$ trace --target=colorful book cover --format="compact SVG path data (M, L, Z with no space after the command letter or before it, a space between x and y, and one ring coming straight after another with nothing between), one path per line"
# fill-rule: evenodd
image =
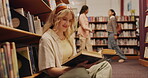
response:
M5 57L4 49L2 48L0 48L1 58L1 62L3 67L4 77L4 78L8 78L7 67ZM2 78L3 78L3 77L2 76Z
M14 42L11 42L10 45L11 49L12 59L13 68L14 76L15 78L19 78L19 75L18 64L16 52L16 47Z
M4 50L6 62L7 69L8 75L9 78L14 78L13 70L12 59L10 47L10 43L8 42L4 42L6 43L3 43Z

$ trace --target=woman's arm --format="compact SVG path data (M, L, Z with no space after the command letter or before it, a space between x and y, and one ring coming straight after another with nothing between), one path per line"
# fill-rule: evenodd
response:
M82 28L86 30L91 31L91 30L88 26L84 25L87 23L85 22L89 22L84 20L86 18L82 13L79 18L79 22Z
M117 28L116 30L117 26L117 22L115 17L112 17L111 20L112 25L113 29L114 35L117 35Z

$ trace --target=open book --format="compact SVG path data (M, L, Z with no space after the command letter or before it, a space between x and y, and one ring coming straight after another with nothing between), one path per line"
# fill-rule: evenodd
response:
M83 61L88 61L88 64L90 64L98 61L103 58L102 54L101 54L97 52L90 52L86 51L82 51L80 52L75 56L74 56L67 60L63 63L63 66L69 66L73 67L80 63L85 62Z
M63 63L62 65L65 66L69 66L73 67L80 63L85 62L83 61L88 61L88 64L94 63L95 62L100 61L104 59L104 55L115 55L116 54L115 50L109 49L104 49L99 52L97 52L91 51L93 52L86 51L82 51L77 54L77 55L72 57L64 62Z

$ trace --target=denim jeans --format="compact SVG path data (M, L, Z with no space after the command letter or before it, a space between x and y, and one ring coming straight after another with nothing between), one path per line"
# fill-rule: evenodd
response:
M118 54L120 58L123 59L127 59L124 54L121 50L117 44L117 42L114 37L114 33L112 32L108 32L108 47L109 49L113 49L116 50L117 54L117 56Z

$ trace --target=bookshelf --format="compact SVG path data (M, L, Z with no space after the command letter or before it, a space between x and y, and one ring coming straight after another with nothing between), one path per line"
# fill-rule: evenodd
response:
M131 16L117 16L117 24L120 25L121 25L122 29L122 33L120 34L118 39L117 42L117 43L121 49L122 49L125 54L130 55L134 55L138 56L139 54L139 49L138 49L139 47L138 46L139 40L136 34L136 30L137 30L136 26L136 22L135 18L133 19L132 20ZM100 49L107 48L108 33L106 32L107 24L108 17L95 17L91 16L93 17L88 17L90 27L91 27L94 32L95 33L91 33L91 37L93 49L96 51L99 51ZM80 43L78 37L76 37L76 43L77 47L80 47Z
M140 56L139 63L144 66L148 67L148 59L144 58L145 47L147 47L147 45L148 47L147 42L145 42L146 35L147 29L145 26L145 22L146 12L148 6L147 5L148 3L146 1L148 0L141 0L139 1L140 9L140 22L139 20L140 24Z
M52 11L50 7L42 0L9 0L10 4L11 7L16 8L24 8L24 9L27 13L27 11L31 11L29 12L34 15L39 16L42 21L46 22L47 19L51 11Z
M24 78L22 77L29 78L33 78L38 75L37 70L36 68L36 71L34 71L32 62L32 58L29 59L28 58L32 56L33 57L33 55L30 55L34 53L33 49L35 48L37 49L38 44L41 37L41 35L37 34L27 31L19 29L13 28L12 24L8 23L13 20L12 19L12 17L10 21L9 15L7 19L5 13L10 12L10 16L12 14L10 10L10 8L15 9L19 8L23 8L25 12L28 11L33 15L36 16L40 16L38 17L42 20L40 21L46 22L46 20L48 17L51 11L50 7L42 0L2 0L0 3L1 15L3 12L3 17L5 17L6 18L1 18L0 16L0 36L1 34L0 41L0 61L4 61L7 63L0 63L1 66L2 64L4 68L8 68L9 69L5 69L5 72L6 73L2 73L4 70L2 69L0 69L0 74L2 74L4 75L0 75L0 77L4 78L2 77L18 78L18 76L18 72L14 71L19 68L17 67L12 69L12 66L17 65L16 63L21 63L20 69L22 65L23 67L24 62L22 60L17 62L18 59L20 55L22 59L23 57L24 59L23 55L21 56L20 54L18 57L19 52L18 54L17 48L18 49L22 47L26 47L28 48L27 51L24 52L25 54L28 53L27 60L31 61L29 62L30 66L26 67L28 71L28 68L30 68L29 72L31 75L27 75L24 73L29 73L24 70L23 71L21 74L26 75L26 76L19 77L20 78ZM9 57L7 51L8 53L12 52L10 55L12 54L13 56ZM12 62L10 65L9 61L16 62L12 64ZM13 60L14 55L15 55L16 59L17 60ZM2 11L4 7L6 10ZM6 60L6 56L10 59L8 60L7 58ZM32 51L30 48L31 45ZM5 56L3 56L4 54L5 51ZM3 6L3 5L7 5L7 6ZM10 6L8 6L9 3ZM9 22L7 21L8 19L9 21ZM34 60L35 58L35 57L33 58ZM36 63L35 60L34 63ZM36 67L35 65L34 68ZM34 4L35 2L35 6ZM34 22L33 20L32 22ZM28 23L27 21L26 23ZM13 43L14 41L14 45ZM11 58L12 60L10 60ZM32 64L32 68L31 66ZM28 64L28 61L27 62ZM31 70L31 73L30 72ZM9 74L6 74L7 73ZM17 74L17 77L16 75ZM30 77L27 77L28 76Z

